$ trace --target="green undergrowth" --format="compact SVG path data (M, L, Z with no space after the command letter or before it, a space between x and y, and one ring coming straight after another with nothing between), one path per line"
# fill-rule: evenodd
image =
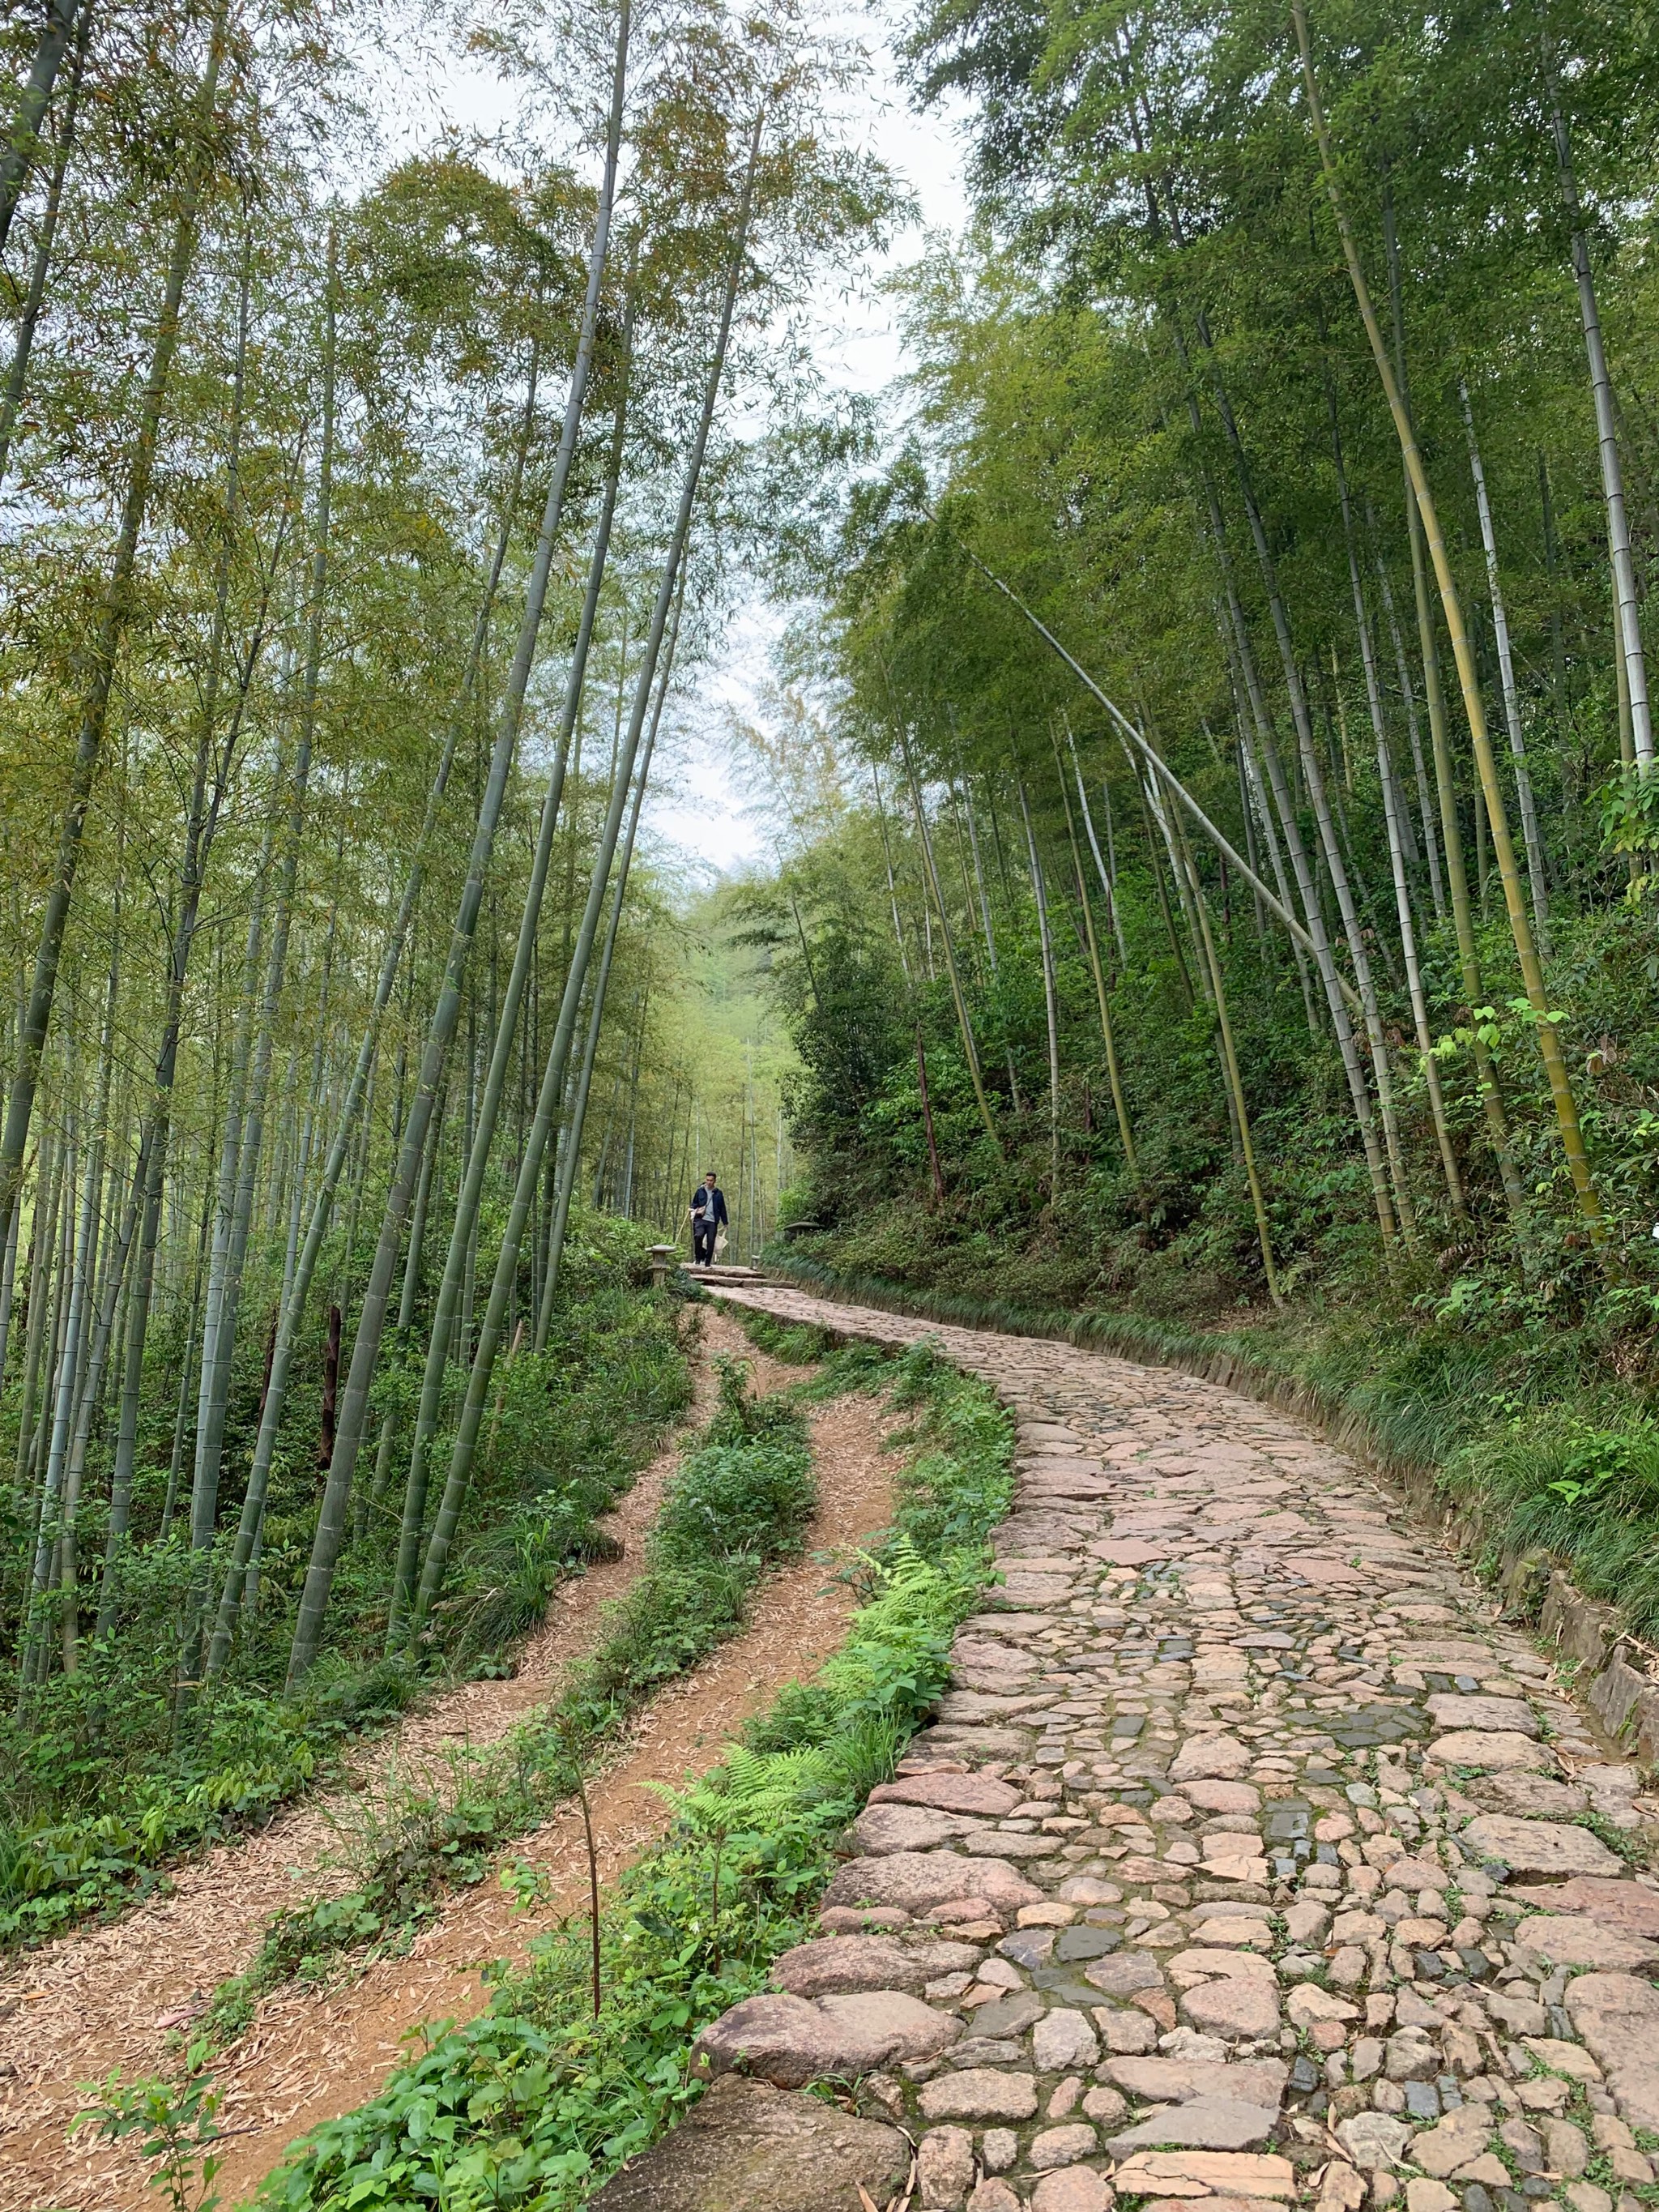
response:
M1575 1328L1544 1323L1530 1314L1470 1309L1462 1297L1420 1296L1386 1308L1344 1306L1255 1315L1240 1324L1202 1328L1132 1313L1027 1305L836 1272L793 1249L768 1263L823 1294L945 1322L1043 1337L1209 1375L1291 1407L1402 1472L1425 1478L1474 1540L1483 1570L1494 1577L1508 1561L1538 1550L1559 1559L1584 1592L1616 1606L1633 1634L1659 1644L1659 1392L1645 1376L1646 1339L1614 1298L1603 1321Z
M410 2212L441 2203L453 2212L563 2212L669 2124L700 2092L688 2063L696 2035L732 2003L764 1985L772 1960L805 1933L832 1864L834 1842L944 1686L953 1627L975 1605L991 1569L986 1539L1012 1497L1012 1427L988 1390L919 1347L896 1358L848 1346L809 1388L879 1387L914 1419L895 1444L904 1452L894 1525L863 1559L860 1607L842 1646L811 1681L789 1686L713 1772L677 1797L671 1833L624 1878L599 1914L598 2013L593 2007L592 1923L580 1915L538 1939L526 1972L496 1973L490 2009L471 2023L429 2027L378 2099L324 2128L264 2185L260 2204L291 2212ZM504 1879L530 1898L535 1885L523 1869Z
M180 1701L178 1630L190 1557L186 1540L153 1546L131 1565L121 1638L90 1644L75 1676L57 1675L24 1708L0 1712L0 1952L36 1942L88 1917L118 1911L163 1881L168 1866L218 1840L264 1825L286 1801L341 1777L349 1740L385 1727L422 1698L459 1680L510 1672L512 1645L541 1618L558 1583L610 1545L596 1523L659 1446L663 1428L689 1401L689 1373L675 1303L620 1281L609 1267L557 1313L549 1353L514 1362L447 1592L418 1655L385 1658L385 1556L398 1537L395 1513L372 1515L344 1553L325 1651L295 1697L283 1694L283 1669L307 1553L282 1515L270 1521L260 1593L226 1674Z
M397 1779L363 1802L344 1855L356 1880L345 1894L325 1894L276 1915L250 1967L219 1987L194 2033L221 2046L244 2030L259 1998L284 1982L315 1983L337 1972L345 1957L401 1948L439 1909L445 1891L482 1880L505 1842L546 1817L641 1703L742 1627L751 1593L769 1567L799 1553L817 1499L805 1417L788 1395L751 1397L744 1364L720 1361L720 1403L700 1443L684 1455L669 1486L647 1548L645 1569L625 1597L608 1609L605 1635L559 1698L483 1750L457 1746L436 1779Z

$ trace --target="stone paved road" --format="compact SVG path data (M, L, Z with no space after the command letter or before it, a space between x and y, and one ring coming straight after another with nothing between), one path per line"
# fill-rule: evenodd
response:
M748 2000L709 2031L708 2062L791 2088L824 2076L866 2077L860 2108L920 2137L918 2210L1099 2212L1118 2197L1212 2212L1259 2212L1297 2198L1340 2212L1404 2200L1405 2212L1638 2211L1655 2175L1641 2142L1659 2140L1659 1879L1638 1870L1659 1806L1489 1595L1355 1463L1277 1412L1212 1385L1059 1344L941 1327L767 1288L737 1302L894 1343L927 1338L999 1391L1018 1419L1018 1498L995 1544L1005 1581L957 1638L952 1686L892 1784L876 1792L826 1899L823 1936L780 1961L779 1995Z

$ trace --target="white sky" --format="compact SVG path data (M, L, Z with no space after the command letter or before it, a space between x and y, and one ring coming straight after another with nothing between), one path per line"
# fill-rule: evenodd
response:
M822 287L814 352L828 386L863 393L880 393L909 368L894 302L880 294L881 282L921 253L927 231L956 231L966 212L963 151L953 125L938 114L913 112L901 85L892 46L902 17L897 5L871 0L840 16L838 24L868 51L873 66L865 96L850 112L864 145L887 162L918 203L918 220L898 236L887 254L870 257L850 288L844 271ZM770 672L769 654L781 627L777 613L759 594L736 611L694 712L684 715L646 810L646 822L662 842L684 848L694 872L729 871L764 857L765 840L759 824L745 813L742 792L717 733L726 708L746 713Z
M855 138L885 161L917 202L918 219L897 236L890 250L854 270L838 270L821 288L812 349L829 389L877 394L892 386L908 368L893 302L880 294L881 282L921 254L927 231L956 231L966 213L963 152L952 126L938 115L913 113L899 82L893 46L902 22L905 0L828 0L829 27L866 50L872 67L865 88L842 110ZM712 666L701 673L697 693L666 717L644 825L663 860L690 884L763 858L765 842L758 824L745 815L741 791L718 734L727 707L746 712L769 674L769 652L781 626L776 612L758 592L736 609ZM393 153L412 152L447 125L493 130L501 122L501 86L493 70L422 41L392 42L380 54L362 58L375 81L383 143Z

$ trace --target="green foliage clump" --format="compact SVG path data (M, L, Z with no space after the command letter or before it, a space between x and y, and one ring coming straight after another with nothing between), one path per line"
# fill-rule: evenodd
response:
M416 1660L382 1656L389 1571L398 1534L395 1510L372 1506L341 1564L323 1655L295 1696L283 1695L283 1675L309 1546L309 1520L287 1503L314 1491L314 1468L296 1462L275 1477L258 1603L247 1608L228 1672L179 1699L178 1636L191 1555L182 1535L134 1551L126 1560L120 1633L88 1645L76 1674L52 1675L20 1710L0 1714L0 1946L31 1943L155 1885L169 1863L229 1832L267 1821L283 1802L326 1776L344 1739L390 1722L437 1682L507 1670L511 1644L540 1618L559 1580L611 1544L596 1525L689 1398L689 1372L671 1305L626 1280L640 1232L600 1226L585 1237L542 1358L524 1355L509 1365L476 1481L478 1503Z
M764 1985L773 1958L801 1937L833 1863L833 1842L872 1785L890 1773L900 1748L943 1686L952 1628L975 1602L990 1569L986 1538L1012 1497L1012 1428L987 1391L919 1349L875 1370L916 1415L893 1529L867 1559L866 1598L843 1646L810 1683L791 1686L718 1768L679 1797L670 1836L629 1873L600 1916L602 2005L592 2008L589 1931L570 1925L538 1939L529 1970L501 1981L489 2011L465 2027L437 2029L373 2103L324 2127L267 2185L260 2202L274 2212L423 2212L431 2203L564 2212L674 2120L700 2092L687 2067L695 2036L731 2004Z

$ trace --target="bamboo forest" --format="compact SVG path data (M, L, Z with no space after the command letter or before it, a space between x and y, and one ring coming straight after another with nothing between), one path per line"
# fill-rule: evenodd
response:
M702 2089L690 2045L813 1921L846 1826L936 1698L1010 1494L1012 1383L709 1299L723 1273L930 1324L1060 1340L1255 1388L1421 1480L1519 1620L1557 1576L1613 1609L1635 1673L1659 1654L1659 17L1647 0L1108 0L774 1L468 0L15 0L0 35L0 2042L1 2203L39 2212L134 2205L770 2208L773 2197L610 2192ZM1091 2212L967 2132L968 2181L921 2155L893 2205ZM437 1954L455 1899L512 1897L452 1944L499 1987L367 2002L398 1960ZM701 1699L698 1735L667 1746L627 1850L589 1802L679 1698ZM835 1632L725 1679L775 1607L809 1619L840 1545ZM58 2026L62 1990L134 1976L144 2016ZM568 1820L586 1846L569 1897L523 1848ZM854 1516L842 1421L866 1423L882 1503ZM687 1267L706 1176L721 1199L715 1267ZM318 2011L285 2072L258 2057L289 2007Z

